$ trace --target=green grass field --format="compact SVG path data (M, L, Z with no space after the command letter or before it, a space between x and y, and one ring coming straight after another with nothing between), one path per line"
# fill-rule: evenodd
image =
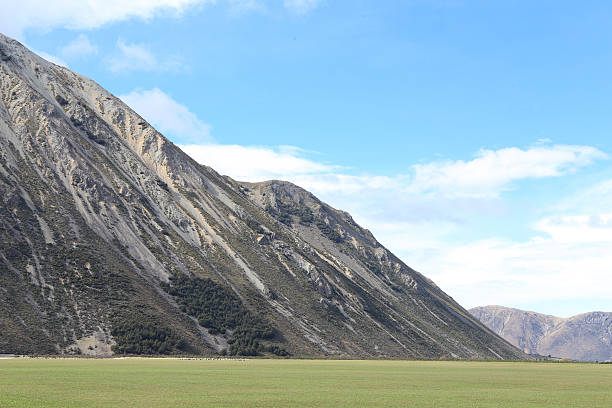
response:
M612 365L490 362L358 361L290 360L204 361L200 360L142 359L89 360L84 359L0 359L0 407L266 407L360 407L364 406L403 407L612 407Z

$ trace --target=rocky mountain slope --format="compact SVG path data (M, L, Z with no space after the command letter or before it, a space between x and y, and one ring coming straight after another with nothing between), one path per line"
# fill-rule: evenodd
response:
M582 314L568 318L562 318L531 312L499 306L487 306L469 309L473 315L492 330L522 350L526 353L565 358L583 361L612 361L612 313L596 312Z
M434 358L526 358L524 354L486 328L428 279L404 264L375 240L371 233L357 225L347 213L335 210L301 188L285 182L239 183L193 161L125 104L91 80L43 60L15 41L0 35L0 353L78 353L98 355L180 353L265 354L315 356Z

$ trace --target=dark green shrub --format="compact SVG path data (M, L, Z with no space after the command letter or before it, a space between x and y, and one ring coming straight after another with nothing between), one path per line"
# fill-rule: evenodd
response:
M160 322L159 319L148 313L141 310L127 310L119 313L113 318L111 333L116 342L112 349L115 354L141 354L146 355L169 354L176 352L185 346L184 341L171 329Z
M233 355L255 356L262 352L270 352L280 355L287 352L277 347L268 350L268 346L261 345L260 341L275 338L276 330L263 319L255 315L246 308L236 294L229 289L209 279L194 278L183 275L178 275L170 278L170 284L162 283L162 287L175 298L184 312L196 318L201 326L205 327L212 335L232 333L228 341L230 347L226 354Z

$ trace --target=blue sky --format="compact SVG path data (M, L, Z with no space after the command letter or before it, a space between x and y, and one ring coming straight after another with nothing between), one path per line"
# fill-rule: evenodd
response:
M348 211L409 265L426 274L463 305L501 304L563 316L594 310L612 311L612 167L612 99L612 5L606 1L523 1L413 0L376 2L357 0L212 0L58 1L52 6L38 0L24 0L18 3L1 1L0 32L16 38L38 53L93 79L123 99L193 157L232 177L251 181L276 178L294 181L338 208Z

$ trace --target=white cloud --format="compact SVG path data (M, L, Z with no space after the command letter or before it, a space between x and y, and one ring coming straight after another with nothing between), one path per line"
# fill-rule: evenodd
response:
M68 58L83 57L97 54L98 50L97 46L91 43L86 35L81 34L68 44L61 49L61 54Z
M134 19L149 20L158 17L180 17L188 10L199 5L219 3L217 0L69 0L56 0L52 2L40 0L22 0L18 1L0 0L1 11L0 16L0 28L4 34L23 41L25 31L34 30L44 32L59 28L78 30L97 29L107 24ZM323 0L283 0L283 7L297 14L305 14L317 7ZM226 0L231 10L237 12L244 12L265 7L266 2L257 0Z
M158 88L141 91L134 91L128 94L119 96L123 101L159 130L176 141L179 140L202 143L210 141L210 126L202 121L186 107L173 99Z
M529 309L564 316L590 311L581 307L586 304L601 310L612 311L612 253L612 214L610 210L612 202L612 180L606 180L562 200L562 204L551 207L553 213L534 222L532 237L521 241L497 238L454 244L441 236L428 241L422 246L413 246L410 240L394 242L399 253L407 259L411 259L412 265L423 271L465 306L470 307L489 304L499 304ZM536 305L548 304L548 310L539 310Z
M285 173L284 167L280 168L271 162L268 168L262 168L266 162L261 162L257 171L251 171L247 164L249 160L241 160L237 167L232 161L218 161L218 167L222 172L240 180L251 181L261 181L267 177L288 179L308 189L325 194L330 193L355 194L367 191L390 191L407 196L432 197L442 197L466 200L483 198L492 199L497 198L499 194L512 188L512 183L527 179L558 177L570 173L599 159L604 159L608 156L596 148L588 146L555 145L548 147L539 147L527 149L509 148L497 150L481 150L475 159L468 161L458 160L414 165L409 173L390 176L362 175L351 175L338 172L338 167L323 166L317 169L313 161L308 171ZM303 158L296 155L285 155L285 159L303 163ZM203 151L199 155L210 160L215 160ZM261 157L261 148L251 151L255 155ZM215 147L205 146L204 151L212 151ZM227 150L226 154L238 153L238 150ZM190 151L195 152L196 146L189 146ZM248 151L241 151L239 155L244 156Z
M327 173L323 174L313 174L309 175L305 174L297 175L293 175L292 181L310 190L322 193L355 194L361 193L365 191L402 189L405 184L409 180L409 176L401 175L392 177L386 176L364 175L352 175L337 173Z
M149 19L159 16L178 16L194 5L214 2L214 0L89 0L56 0L52 2L39 0L22 0L18 1L2 1L2 13L0 13L0 26L5 34L22 40L24 31L31 29L47 31L58 28L76 29L80 30L98 28L106 24L134 18Z
M118 73L133 71L176 71L181 70L181 63L175 58L171 58L161 61L142 44L127 44L121 40L117 40L117 45L118 53L109 59L108 69L113 72Z
M311 11L317 7L322 3L322 0L284 0L284 4L285 8L297 14L305 14Z
M300 151L292 147L281 147L275 148L251 146L207 144L209 145L180 145L179 147L198 162L214 168L216 171L242 181L259 181L273 179L291 180L293 176L313 173L332 171L333 167L306 159L299 156Z
M467 196L497 196L501 192L511 188L511 183L519 180L550 177L555 177L574 172L579 168L590 164L597 159L606 159L607 155L594 147L586 146L557 145L548 147L535 147L524 150L517 148L507 148L494 151L490 150L483 150L479 151L476 158L467 162L462 160L414 165L414 180L410 188L422 193L437 192L442 192L446 195Z
M605 214L558 215L544 218L537 222L535 226L536 230L546 233L557 242L564 243L612 242L612 213L604 213Z
M501 239L492 239L473 242L463 245L452 245L438 241L437 252L418 260L418 267L463 305L469 307L491 304L498 304L517 307L551 301L560 303L588 299L604 299L600 308L612 310L612 297L609 289L612 285L612 275L609 270L612 263L612 241L608 238L604 240L595 240L590 237L585 241L574 239L568 242L554 238L535 237L523 242L515 242ZM589 311L587 310L573 310L571 314ZM584 231L578 230L578 234Z
M573 194L551 208L550 212L580 214L586 213L595 214L608 212L612 207L612 178L595 184Z
M365 175L353 175L342 173L340 168L313 162L291 152L283 156L286 162L295 162L295 168L304 170L287 172L288 164L279 168L275 162L262 160L263 147L239 151L237 146L226 150L223 159L216 160L215 146L204 146L199 151L197 146L189 146L189 151L208 161L212 167L239 180L250 181L259 181L269 178L284 178L319 194L331 195L372 194L385 197L394 196L391 201L399 201L405 204L406 199L413 200L417 197L422 202L427 200L427 206L437 206L432 201L444 198L474 206L474 200L497 199L501 192L512 189L512 183L527 179L557 177L570 173L599 159L608 158L605 154L596 148L584 146L556 145L529 149L507 148L494 151L482 149L472 161L448 161L414 165L409 173L389 176ZM227 160L231 154L238 154L243 158L237 161ZM309 167L300 167L305 162L309 162ZM255 171L250 163L258 163ZM249 153L253 154L252 161L247 158ZM274 154L273 150L268 149L269 154Z

